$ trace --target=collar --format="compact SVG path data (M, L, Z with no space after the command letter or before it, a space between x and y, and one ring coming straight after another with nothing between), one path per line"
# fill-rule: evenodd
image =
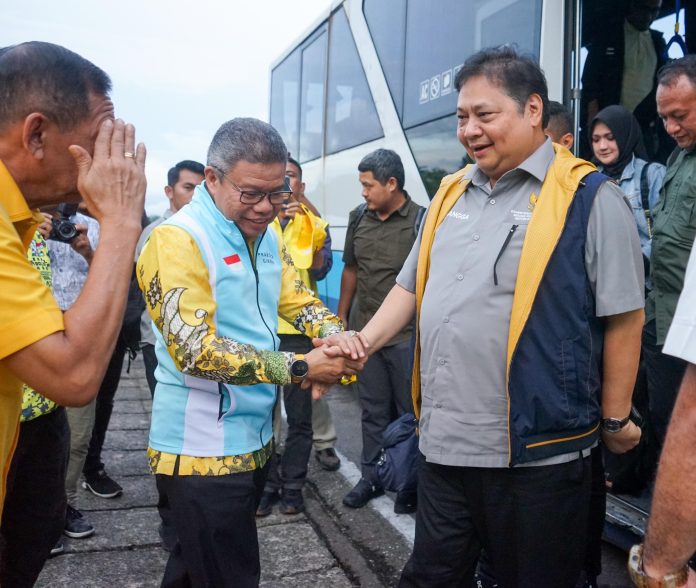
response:
M400 216L404 217L408 216L408 211L411 201L410 197L406 190L403 190L403 192L405 199L404 203L396 210L391 213L388 218L398 213ZM372 216L377 217L376 212L368 209L367 208L366 213Z
M634 155L629 163L627 164L622 172L619 182L632 178L635 172L636 156ZM647 166L647 161L646 164Z
M29 243L33 237L36 227L43 218L38 211L34 211L30 210L25 199L16 183L2 161L0 161L0 205L5 209L19 236L26 247L28 247Z
M555 156L552 142L548 137L533 153L516 168L507 172L500 179L512 171L521 170L534 177L542 183ZM474 186L481 187L491 183L487 175L479 168L477 164L474 164L472 169L468 173L464 175L462 179L470 180Z
M0 201L7 211L12 223L32 218L32 213L27 204L19 188L2 161L0 161Z

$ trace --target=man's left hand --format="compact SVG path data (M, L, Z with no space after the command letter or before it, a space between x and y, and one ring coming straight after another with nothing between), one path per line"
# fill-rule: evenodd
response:
M629 421L621 430L615 433L609 433L602 430L602 439L609 451L615 454L623 454L637 446L640 441L641 435L641 430L633 421Z
M83 224L75 224L78 234L70 244L73 249L85 258L88 264L91 264L94 253L88 238L88 227Z
M304 214L301 205L298 201L291 197L287 203L283 204L283 212L285 216L291 219L297 214Z

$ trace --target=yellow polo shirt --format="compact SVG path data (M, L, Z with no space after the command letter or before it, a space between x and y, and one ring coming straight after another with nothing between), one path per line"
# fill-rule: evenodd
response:
M6 366L5 358L47 336L64 328L62 314L50 290L42 281L39 273L28 261L26 253L39 219L30 210L19 189L4 165L0 160L0 466L2 473L0 484L0 517L4 501L6 478L16 441L22 398L22 383Z

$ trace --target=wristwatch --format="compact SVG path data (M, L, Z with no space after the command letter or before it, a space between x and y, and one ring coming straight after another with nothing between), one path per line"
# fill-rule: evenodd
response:
M637 588L678 588L686 585L688 576L688 569L686 564L679 571L668 574L660 578L654 578L647 575L643 568L643 544L635 545L630 549L628 568L631 579Z
M308 373L309 369L308 362L303 358L306 357L302 354L295 354L294 359L290 366L291 382L295 384L302 383Z
M617 433L623 429L628 423L630 419L630 414L623 419L609 418L603 418L601 422L603 430L608 433Z

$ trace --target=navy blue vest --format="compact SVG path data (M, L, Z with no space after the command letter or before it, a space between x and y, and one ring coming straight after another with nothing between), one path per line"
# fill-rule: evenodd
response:
M584 178L569 208L564 229L544 273L529 316L512 357L509 374L509 390L510 466L592 447L599 436L600 402L604 327L603 320L595 316L595 300L585 268L585 244L589 217L598 187L609 178L594 171Z

